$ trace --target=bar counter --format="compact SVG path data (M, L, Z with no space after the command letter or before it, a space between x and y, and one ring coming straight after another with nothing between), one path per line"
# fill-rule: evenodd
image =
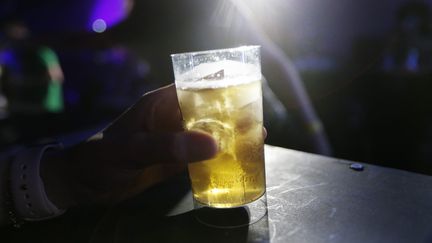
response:
M147 191L139 196L112 208L106 209L90 207L69 210L64 216L48 221L26 224L18 230L7 227L0 230L0 242L186 242L309 242L428 242L432 242L432 176L425 175L367 164L328 157L266 145L266 166L268 214L258 222L248 226L231 229L220 229L208 227L198 222L193 215L190 189L186 174L180 175Z

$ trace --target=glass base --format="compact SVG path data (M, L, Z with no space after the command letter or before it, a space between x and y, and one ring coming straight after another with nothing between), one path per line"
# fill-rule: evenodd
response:
M201 223L208 226L218 228L235 228L250 225L255 223L261 220L267 213L267 203L266 192L261 197L254 201L250 203L241 206L230 208L219 208L209 207L199 202L194 199L194 204L195 208L193 213L195 218Z

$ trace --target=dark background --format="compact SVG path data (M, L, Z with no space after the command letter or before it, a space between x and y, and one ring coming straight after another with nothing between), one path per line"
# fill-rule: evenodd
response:
M328 1L270 0L249 0L248 5L259 28L286 53L298 70L318 115L322 121L335 157L360 161L424 173L432 174L432 70L431 1L387 0L332 0ZM4 31L9 23L19 21L27 26L31 34L29 42L50 47L57 53L64 76L65 111L57 114L6 114L0 123L0 138L3 148L19 143L26 144L57 136L104 126L147 91L173 82L170 54L181 52L233 47L246 44L262 44L254 37L248 25L229 0L135 1L128 13L126 0L35 1L25 0L13 1L0 2L0 14L2 29L0 49L6 50L11 42ZM266 111L266 125L269 135L266 143L316 153L311 142L311 136L302 119L300 109L288 85L289 80L282 74L271 55L263 51L262 56L263 73L272 89L285 107L286 120ZM97 18L105 19L108 28L101 33L94 32L92 25Z

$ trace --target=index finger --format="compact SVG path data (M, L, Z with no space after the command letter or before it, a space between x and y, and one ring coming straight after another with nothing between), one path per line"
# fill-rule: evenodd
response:
M129 134L139 132L173 132L182 130L182 120L176 93L175 86L172 84L147 93L142 96L137 103L136 103L111 124L104 132L104 136L109 135L111 133L118 134L116 133Z

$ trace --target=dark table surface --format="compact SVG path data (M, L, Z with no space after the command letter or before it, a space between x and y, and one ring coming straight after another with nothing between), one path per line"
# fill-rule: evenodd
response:
M350 169L352 162L276 147L266 146L266 163L268 215L253 225L232 229L217 229L204 226L196 221L192 213L192 200L186 175L182 175L158 186L129 201L110 209L92 208L73 209L57 219L24 225L20 230L5 228L0 230L1 242L233 242L432 242L432 177L363 163L363 170Z

